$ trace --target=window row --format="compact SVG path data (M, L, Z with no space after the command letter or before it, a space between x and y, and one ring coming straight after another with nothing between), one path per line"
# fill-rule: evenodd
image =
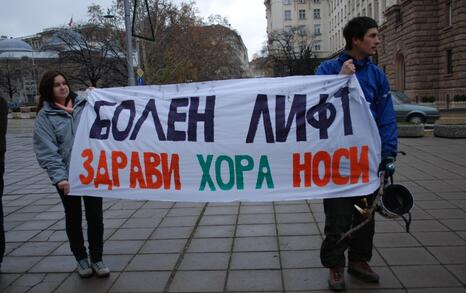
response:
M321 25L319 24L314 24L314 35L316 35L317 36L322 34L321 31ZM299 25L301 26L298 26L298 29L301 34L307 34L307 26L303 25ZM292 27L293 26L285 26L285 31L291 31Z
M292 0L283 0L283 4L286 5L290 5L292 4ZM301 4L305 4L306 2L306 0L296 0L297 3ZM319 0L311 0L314 2L312 3L318 4L322 2Z
M285 10L284 13L284 20L287 21L291 21L292 19L292 11L290 10ZM304 9L300 9L298 12L298 18L301 20L305 20L306 18L306 10ZM313 11L313 15L314 19L320 19L320 9L314 9Z

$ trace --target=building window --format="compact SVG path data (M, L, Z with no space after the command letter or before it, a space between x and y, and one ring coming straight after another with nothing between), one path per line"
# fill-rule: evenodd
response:
M452 50L450 49L448 50L447 51L447 74L452 74L453 72L453 57Z
M367 16L366 11L366 10L364 7L362 10L362 14L363 16Z
M320 9L315 9L313 10L314 14L314 18L316 19L320 19Z
M368 5L368 16L372 18L372 5L370 2Z
M452 1L449 1L447 4L447 9L448 9L447 13L448 17L448 26L452 26L452 13L453 15L452 6Z
M300 9L299 12L299 19L302 20L306 19L306 10L302 9Z
M305 4L305 0L299 0L298 3L303 4Z
M320 51L321 49L320 44L316 44L315 47L315 51Z
M290 5L291 4L291 0L283 0L283 4L286 5Z
M320 4L320 0L314 0L313 2L316 4Z
M284 13L284 17L285 21L287 21L291 20L291 10L285 10Z
M284 32L290 33L292 29L292 26L285 26L284 30L286 31Z
M379 2L378 0L374 0L374 19L378 22L380 23L379 14Z
M320 24L315 24L314 27L314 31L315 35L321 35Z
M301 36L303 36L307 35L306 25L305 27L305 25L301 25L298 27L298 31Z

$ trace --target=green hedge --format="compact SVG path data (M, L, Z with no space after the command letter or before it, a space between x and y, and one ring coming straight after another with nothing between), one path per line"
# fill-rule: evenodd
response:
M435 102L435 97L431 96L424 96L426 97L422 97L421 100L424 103L431 103Z
M454 97L454 101L457 102L465 102L466 100L466 95L455 95Z

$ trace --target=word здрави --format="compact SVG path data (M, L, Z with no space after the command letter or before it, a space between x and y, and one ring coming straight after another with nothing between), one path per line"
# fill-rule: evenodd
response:
M129 164L129 187L132 189L138 188L145 189L171 189L171 182L173 178L175 190L181 190L181 185L179 167L179 154L168 155L167 153L160 153L162 154L147 152L142 153L142 165L141 162L141 153L137 152L131 152ZM100 185L107 185L108 190L112 190L115 187L120 187L120 180L119 171L128 167L128 155L120 151L111 151L109 155L106 151L100 151L97 166L95 169L91 166L94 160L94 154L91 149L85 149L80 155L85 159L83 167L87 174L79 174L80 181L84 186L93 183L97 189Z

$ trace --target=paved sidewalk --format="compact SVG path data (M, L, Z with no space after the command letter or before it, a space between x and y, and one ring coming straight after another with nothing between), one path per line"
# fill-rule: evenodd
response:
M70 253L64 228L64 213L59 198L46 175L38 166L33 153L30 131L14 131L8 135L4 204L7 247L0 282L0 292L325 292L327 287L327 271L320 265L319 252L323 230L323 207L320 200L310 201L220 204L216 203L173 203L119 200L104 200L105 241L104 258L112 271L111 278L81 280L74 271L75 263ZM380 284L365 284L346 275L348 292L465 292L466 276L466 140L451 140L432 137L418 139L401 139L400 149L408 153L398 159L396 180L409 188L415 197L411 234L405 233L403 222L378 218L372 264L381 276Z

